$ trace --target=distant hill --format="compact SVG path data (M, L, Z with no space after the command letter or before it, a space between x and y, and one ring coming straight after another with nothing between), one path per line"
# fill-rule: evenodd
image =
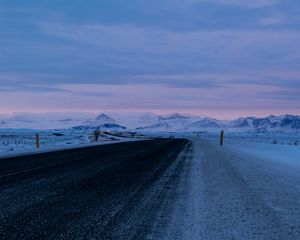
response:
M117 122L116 120L103 113L99 115L94 119L91 119L87 121L82 125L73 127L73 129L78 129L76 130L82 129L80 130L98 129L107 130L120 131L128 129L124 126L118 123Z
M222 129L230 131L251 131L255 132L278 131L300 131L300 116L294 115L286 115L276 116L272 115L265 117L243 117L232 120L220 120L207 117L175 113L165 115L161 115L152 113L102 113L98 114L78 113L28 114L16 114L12 116L1 116L0 121L0 128L20 128L43 129L55 129L70 128L79 130L100 129L116 131L122 131L157 132L184 132L207 131L218 131Z

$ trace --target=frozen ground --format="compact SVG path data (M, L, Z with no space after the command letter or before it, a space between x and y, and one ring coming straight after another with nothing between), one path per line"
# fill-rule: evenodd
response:
M276 146L269 144L258 145L248 145L241 143L234 146L220 146L214 141L209 141L201 139L193 139L192 151L187 153L187 157L184 169L185 174L181 178L173 214L168 223L163 229L158 227L162 231L151 236L150 239L200 239L215 240L234 239L291 240L300 239L300 181L299 168L294 168L295 164L299 166L300 158L299 148L292 146ZM159 235L159 238L153 237Z
M274 164L281 163L279 164L289 165L293 167L300 167L300 147L293 145L283 145L263 143L256 143L250 142L243 144L240 142L229 142L230 146L229 147L233 150L240 155L246 154L252 157L257 158L262 158L270 164Z
M281 132L261 132L263 133L255 132L226 132L225 130L225 141L230 142L237 142L246 143L248 144L249 142L258 143L276 144L281 145L296 145L300 146L300 133L299 131ZM202 136L206 139L218 139L219 135L219 131L218 133L211 133L205 132L200 134L200 136Z
M4 156L29 152L36 151L36 133L38 133L40 138L40 147L39 151L72 147L76 146L83 146L91 144L95 144L94 137L92 131L78 131L66 129L64 130L43 130L17 129L0 129L0 156ZM125 141L135 140L131 137L130 137L124 133L120 134L116 132L116 135L102 133L99 140L97 143L98 144Z

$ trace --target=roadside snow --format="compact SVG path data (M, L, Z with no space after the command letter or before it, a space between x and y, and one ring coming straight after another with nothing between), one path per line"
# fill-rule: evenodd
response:
M191 152L186 152L187 158L184 166L186 174L178 188L178 194L171 221L163 230L162 239L199 239L210 240L239 239L276 239L281 240L300 239L300 178L299 174L300 148L296 146L275 145L264 143L254 143L236 138L226 142L225 146L220 146L216 136L208 140L197 138L190 139L193 143Z
M261 158L270 162L270 164L280 163L282 164L289 165L295 167L300 167L300 146L290 145L271 144L265 143L261 143L245 142L247 141L242 142L232 142L228 143L227 147L231 148L235 152L257 158Z
M19 155L45 152L50 151L55 151L64 149L68 149L91 146L97 145L108 144L127 141L135 141L139 139L130 137L122 136L106 134L101 134L100 138L98 142L94 142L93 136L91 132L73 131L68 129L64 130L52 130L38 131L27 129L0 129L0 157L14 156ZM35 136L37 132L40 137L40 148L36 150L35 141Z

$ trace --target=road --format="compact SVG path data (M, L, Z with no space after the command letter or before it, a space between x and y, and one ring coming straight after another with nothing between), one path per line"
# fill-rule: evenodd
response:
M268 166L263 160L235 154L229 149L201 139L158 139L145 141L122 143L48 153L0 160L0 239L205 239L209 240L228 239L300 239L300 179L299 174L288 172L284 168Z

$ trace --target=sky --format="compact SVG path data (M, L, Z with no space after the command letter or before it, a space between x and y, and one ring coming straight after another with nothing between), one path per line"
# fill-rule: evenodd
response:
M120 0L0 0L0 114L16 112L72 112L89 111L94 112L115 111L169 113L174 112L199 114L222 118L229 118L251 115L261 116L271 114L300 114L300 0L132 0L128 1Z

